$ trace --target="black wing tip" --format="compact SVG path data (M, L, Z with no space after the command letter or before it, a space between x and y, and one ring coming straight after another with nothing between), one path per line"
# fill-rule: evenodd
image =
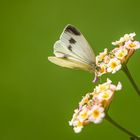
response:
M79 30L77 29L75 28L77 27L72 26L74 25L69 24L65 27L65 31L75 35L78 36L82 35L81 34Z

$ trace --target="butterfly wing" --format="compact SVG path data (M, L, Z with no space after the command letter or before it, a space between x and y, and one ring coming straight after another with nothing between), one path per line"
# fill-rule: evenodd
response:
M63 67L74 69L79 69L91 72L93 72L93 68L89 65L86 64L79 61L80 62L73 60L69 60L65 58L61 58L53 56L49 56L51 57L48 57L49 61L50 61L55 64L60 66Z
M55 43L54 46L54 53L57 58L61 58L65 60L65 65L69 60L71 64L74 63L77 65L77 68L82 69L79 65L81 64L85 66L87 67L87 70L89 70L88 68L90 67L91 69L91 66L94 71L95 65L95 56L93 51L88 43L84 37L79 30L75 28L75 27L71 25L67 25L62 33L60 37L60 40ZM50 61L54 63L56 64L56 60L55 62L53 62L54 59ZM63 62L63 67L67 67L69 66L65 66ZM58 61L57 64L58 66ZM70 68L72 68L71 66ZM85 71L85 67L84 68ZM75 65L74 66L75 68Z

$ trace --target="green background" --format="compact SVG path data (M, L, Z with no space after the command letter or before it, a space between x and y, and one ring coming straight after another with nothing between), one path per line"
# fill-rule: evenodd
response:
M51 63L47 59L48 56L53 55L53 43L57 40L65 25L70 23L78 27L90 43L97 55L102 50L106 47L112 49L111 42L117 39L126 33L135 32L137 33L136 39L140 41L140 14L139 10L140 0L134 0L72 0L68 1L64 0L22 0L5 0L0 2L0 10L1 16L0 24L1 28L0 51L0 62L1 68L0 85L0 140L64 140L68 139L73 140L83 140L92 139L101 140L105 139L112 140L128 140L128 136L116 128L106 121L98 125L91 124L84 128L80 134L75 134L72 129L68 124L68 122L71 118L73 111L77 106L83 95L88 92L92 91L95 85L92 83L93 75L83 71L76 71L59 67ZM117 84L117 81L121 81L123 85L123 90L117 93L113 101L109 113L118 122L136 134L140 136L140 100L129 81L123 73L120 71L113 75L107 75L103 76L101 81L104 82L108 76ZM139 72L140 66L140 51L138 49L129 62L128 66L136 82L140 84L140 76Z

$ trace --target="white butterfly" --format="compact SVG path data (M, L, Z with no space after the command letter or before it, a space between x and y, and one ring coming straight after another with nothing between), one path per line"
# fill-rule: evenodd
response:
M56 56L50 56L49 55L48 60L57 65L68 68L85 70L90 72L94 72L95 70L95 55L93 51L87 41L78 29L71 25L67 25L64 29L60 37L60 40L56 41L56 42L54 45L54 55Z

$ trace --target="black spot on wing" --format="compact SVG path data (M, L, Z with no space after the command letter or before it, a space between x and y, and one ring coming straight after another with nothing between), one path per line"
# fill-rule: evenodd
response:
M72 51L72 46L70 44L68 47L68 50Z
M75 44L77 42L72 38L70 38L69 41L71 44Z
M80 31L77 30L74 26L70 25L68 25L65 30L65 31L75 35L80 36L81 35Z

